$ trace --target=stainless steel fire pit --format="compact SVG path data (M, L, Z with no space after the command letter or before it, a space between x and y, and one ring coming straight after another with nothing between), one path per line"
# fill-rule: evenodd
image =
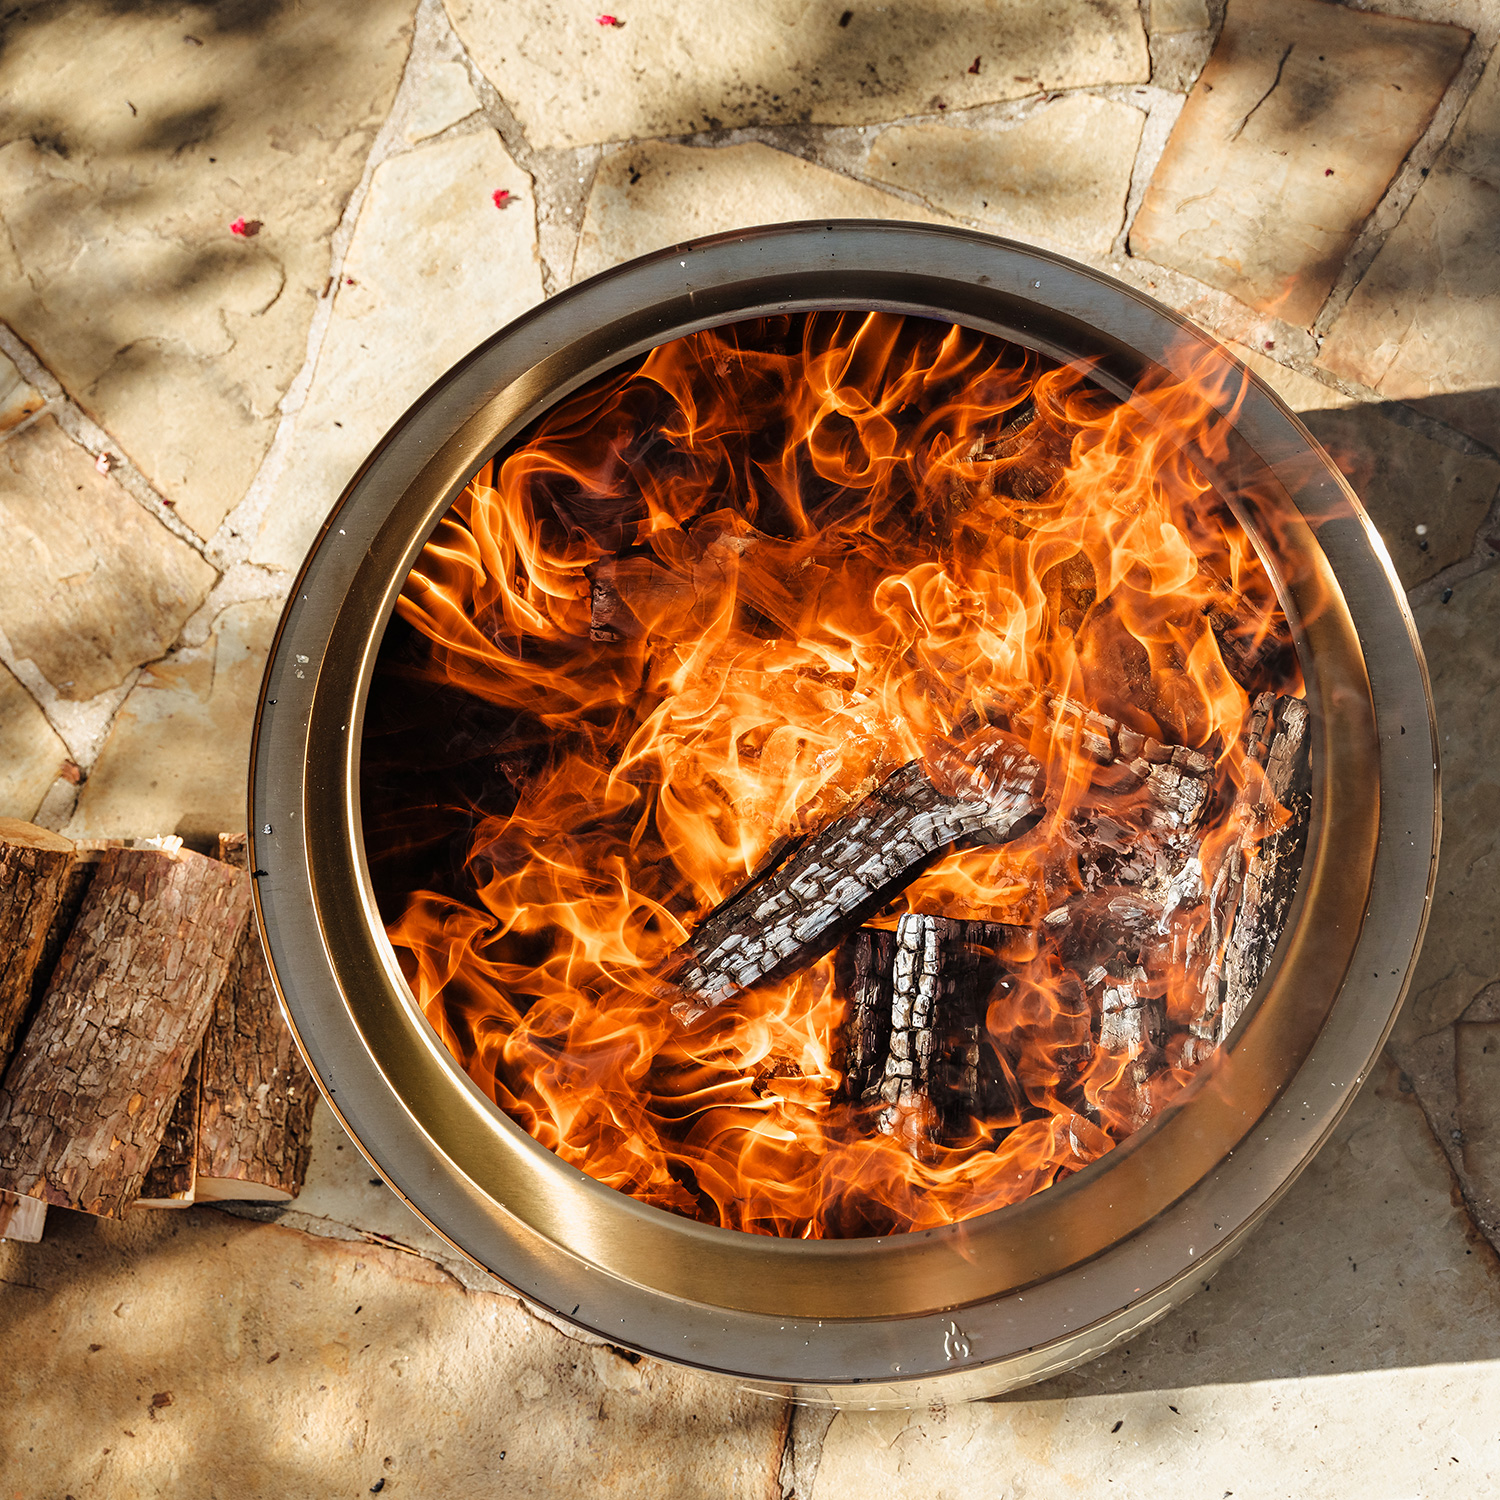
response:
M1136 292L1062 259L968 232L899 224L841 222L788 225L699 241L632 263L563 294L492 338L428 392L369 458L326 524L291 594L263 685L252 760L251 821L258 910L276 981L305 1054L343 1124L398 1193L445 1238L527 1298L610 1341L806 1401L872 1407L984 1396L1033 1381L1094 1355L1168 1310L1238 1246L1332 1130L1379 1049L1406 988L1425 922L1438 840L1436 747L1424 663L1385 549L1336 470L1277 398L1250 379L1236 414L1228 462L1199 461L1265 556L1296 641L1312 717L1312 822L1292 916L1252 1007L1211 1068L1157 1118L1089 1168L1026 1201L949 1227L881 1239L785 1240L709 1227L641 1204L568 1167L506 1118L467 1078L414 1003L383 930L364 857L358 786L362 716L376 655L400 588L431 530L477 469L552 403L623 360L689 332L770 312L858 308L945 318L1062 360L1093 358L1095 381L1123 399L1153 367L1180 374L1204 359L1234 365L1212 342Z

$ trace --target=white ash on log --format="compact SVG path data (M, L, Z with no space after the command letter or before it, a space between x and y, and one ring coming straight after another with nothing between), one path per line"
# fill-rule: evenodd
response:
M0 1188L98 1214L116 1216L137 1197L204 1032L248 918L249 894L239 873L217 861L186 851L110 848L102 852L79 913L33 1020L0 1083Z
M843 943L835 966L849 999L849 1012L841 1033L844 1099L875 1105L878 1129L904 1139L915 1149L960 1136L970 1118L989 1119L1007 1112L1017 1103L997 1053L987 1040L986 1015L990 998L1005 975L1000 955L1016 931L1003 925L920 914L903 914L894 932L862 928Z
M1163 1001L1149 993L1149 977L1145 969L1135 965L1121 976L1098 968L1088 976L1088 988L1098 994L1099 1025L1098 1048L1121 1061L1121 1071L1111 1094L1111 1104L1130 1130L1138 1129L1153 1113L1150 1084L1165 1062L1162 1047L1166 1031Z
M23 1196L0 1190L0 1240L12 1240L24 1243L37 1243L42 1239L48 1204L37 1198Z
M1285 697L1267 703L1268 695L1256 704L1257 716L1264 707L1266 723L1255 743L1265 779L1249 785L1239 805L1246 820L1244 837L1231 851L1229 886L1239 883L1224 955L1221 1041L1239 1021L1268 965L1285 923L1300 868L1310 816L1311 785L1309 715L1304 701ZM1278 828L1270 826L1278 806L1291 814Z
M70 878L78 862L72 841L33 825L9 819L0 821L0 1075L14 1051L71 917L69 897L76 893Z
M280 1009L255 922L249 920L238 943L231 968L218 993L201 1052L200 1104L196 1141L195 1197L200 1201L225 1200L288 1201L301 1191L311 1150L311 1121L318 1094ZM244 835L220 835L219 858L244 872L247 859ZM248 872L241 877L248 887Z
M948 751L902 767L852 809L799 842L774 866L745 885L700 921L667 978L684 995L672 1012L688 1025L735 993L799 970L823 955L889 901L922 870L955 845L1004 842L1020 833L1040 810L1041 766L1011 740L995 731L982 731L958 752Z

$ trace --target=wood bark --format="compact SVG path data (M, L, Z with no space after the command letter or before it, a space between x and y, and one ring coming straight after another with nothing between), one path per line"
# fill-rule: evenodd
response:
M0 1240L12 1240L25 1243L35 1243L41 1241L47 1210L47 1204L39 1199L0 1190Z
M793 845L777 865L748 883L700 921L667 978L684 995L672 1011L689 1024L734 994L798 970L820 957L889 901L923 869L954 845L1003 842L1019 833L1031 815L1040 811L1041 766L1008 738L992 730L981 732L960 749L904 765L851 810Z
M114 1217L138 1196L244 931L249 911L248 891L240 874L217 861L186 851L107 849L103 854L33 1022L0 1083L0 1187L69 1207Z
M311 1123L318 1090L298 1051L272 985L255 922L246 925L229 974L218 995L202 1049L200 1115L197 1134L196 1195L200 1200L241 1199L284 1201L296 1196L305 1178L311 1147ZM245 837L225 835L220 837L219 858L244 870Z
M202 1048L195 1054L163 1133L160 1143L144 1178L135 1205L143 1207L189 1207L196 1197L198 1144L201 1103L201 1064Z
M14 1051L47 974L49 957L55 957L68 917L73 885L69 878L77 863L74 844L53 832L13 820L0 820L0 1076Z

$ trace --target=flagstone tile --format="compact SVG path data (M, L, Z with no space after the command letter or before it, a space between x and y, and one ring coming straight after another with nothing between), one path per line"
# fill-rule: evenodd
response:
M45 403L43 397L24 378L13 362L0 352L0 438L40 410Z
M993 1402L912 1412L841 1413L830 1427L812 1491L813 1500L850 1500L876 1493L892 1500L974 1492L974 1475L1003 1475L1004 1492L1040 1496L1112 1493L1270 1500L1283 1496L1336 1500L1366 1490L1378 1455L1381 1494L1468 1498L1500 1480L1500 1434L1490 1416L1500 1396L1500 1274L1494 1255L1452 1201L1451 1175L1412 1095L1401 1091L1395 1069L1382 1064L1323 1150L1237 1257L1191 1300L1111 1354L1053 1381Z
M1131 230L1130 253L1185 272L1291 324L1310 325L1333 285L1355 236L1434 113L1462 58L1470 35L1460 28L1370 13L1314 0L1231 0L1223 31L1175 126Z
M596 174L579 241L573 279L578 280L639 255L691 238L763 224L836 217L951 222L941 211L924 209L860 182L757 143L712 149L652 143L616 151L605 158Z
M1421 400L1421 409L1500 451L1500 339L1494 334L1500 314L1500 94L1500 56L1493 55L1445 151L1328 332L1319 361L1334 373L1360 381L1392 399Z
M1347 477L1384 539L1404 588L1410 589L1472 553L1476 538L1500 487L1500 461L1466 452L1458 443L1436 441L1402 420L1395 403L1369 403L1342 408L1303 412L1303 421Z
M1138 8L1127 0L1058 0L1044 8L1018 0L954 0L937 7L909 0L877 6L759 0L709 7L683 0L637 0L619 12L620 25L600 24L598 9L541 0L518 0L501 7L484 0L447 0L454 27L483 71L516 113L534 148L574 147L756 124L793 123L863 124L1102 83L1144 83L1150 74L1147 44Z
M220 831L239 832L245 828L250 740L255 704L280 606L268 600L235 605L220 612L204 645L178 651L147 669L124 700L98 759L83 788L66 833L72 837L138 837L177 833L205 848Z
M215 574L202 557L153 518L112 479L99 473L90 455L71 441L48 414L0 445L0 532L6 539L7 586L0 594L0 624L17 659L30 660L63 699L81 702L122 683L135 668L165 652L210 587Z
M251 560L288 573L296 569L326 516L372 447L427 388L471 349L542 298L530 179L515 166L494 130L486 127L392 157L377 168L353 236L314 377L296 422L291 446L267 495L251 548ZM514 195L506 209L497 209L492 195L503 189Z
M69 759L66 747L50 726L43 712L21 683L6 669L0 666L0 817L32 820L52 784Z
M569 1338L528 1313L511 1297L467 1290L429 1261L378 1246L312 1237L199 1209L134 1213L118 1224L54 1210L40 1245L0 1244L0 1308L7 1354L0 1376L0 1470L23 1500L67 1494L133 1500L166 1495L232 1495L254 1500L326 1500L330 1496L523 1496L533 1500L670 1495L688 1500L773 1500L787 1408L703 1376Z
M329 270L330 239L392 100L408 52L414 0L367 0L353 25L348 8L330 0L258 6L55 6L11 14L0 51L0 96L6 103L0 139L0 311L93 419L107 429L188 524L207 537L248 486L273 435L277 404L305 358L309 326ZM239 218L262 225L253 238L229 232Z
M869 152L868 175L903 189L954 216L976 220L1004 236L1093 256L1106 255L1123 225L1131 175L1146 116L1131 106L1097 96L1074 95L1044 105L1011 126L982 131L933 124L896 126L881 133Z
M1500 740L1500 654L1496 650L1496 622L1500 620L1500 569L1492 568L1454 584L1451 599L1426 601L1414 611L1430 675L1438 728L1444 798L1443 839L1437 888L1419 963L1396 1032L1397 1040L1433 1032L1459 1018L1487 986L1500 979L1500 762L1493 749Z

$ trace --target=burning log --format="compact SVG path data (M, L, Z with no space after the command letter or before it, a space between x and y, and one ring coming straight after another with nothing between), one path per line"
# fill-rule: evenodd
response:
M778 858L699 922L670 980L686 997L672 1009L688 1025L735 993L801 969L823 955L900 892L919 872L956 844L1002 843L1022 833L1040 812L1041 766L1012 741L994 731L983 731L966 745L964 756L950 751L900 768L849 812L778 852Z
M895 932L863 928L844 941L836 965L851 1007L843 1032L844 1098L878 1106L878 1129L907 1138L915 1148L959 1133L969 1117L992 1118L1007 1112L1015 1102L994 1048L986 1046L986 1010L991 993L1003 976L999 955L1013 932L1001 924L908 913L900 918Z
M282 1016L254 921L248 921L240 938L228 976L218 993L202 1048L200 1102L196 1132L195 1195L198 1201L240 1199L283 1202L296 1196L305 1178L311 1147L311 1120L318 1093ZM219 858L243 871L247 860L244 835L220 835Z
M237 871L189 851L105 849L39 1007L0 1085L0 1187L97 1214L116 1216L139 1194L248 919L248 893Z
M0 1076L17 1045L37 993L49 968L49 947L54 955L71 914L69 897L74 893L70 877L77 862L73 843L44 829L13 820L0 820Z

